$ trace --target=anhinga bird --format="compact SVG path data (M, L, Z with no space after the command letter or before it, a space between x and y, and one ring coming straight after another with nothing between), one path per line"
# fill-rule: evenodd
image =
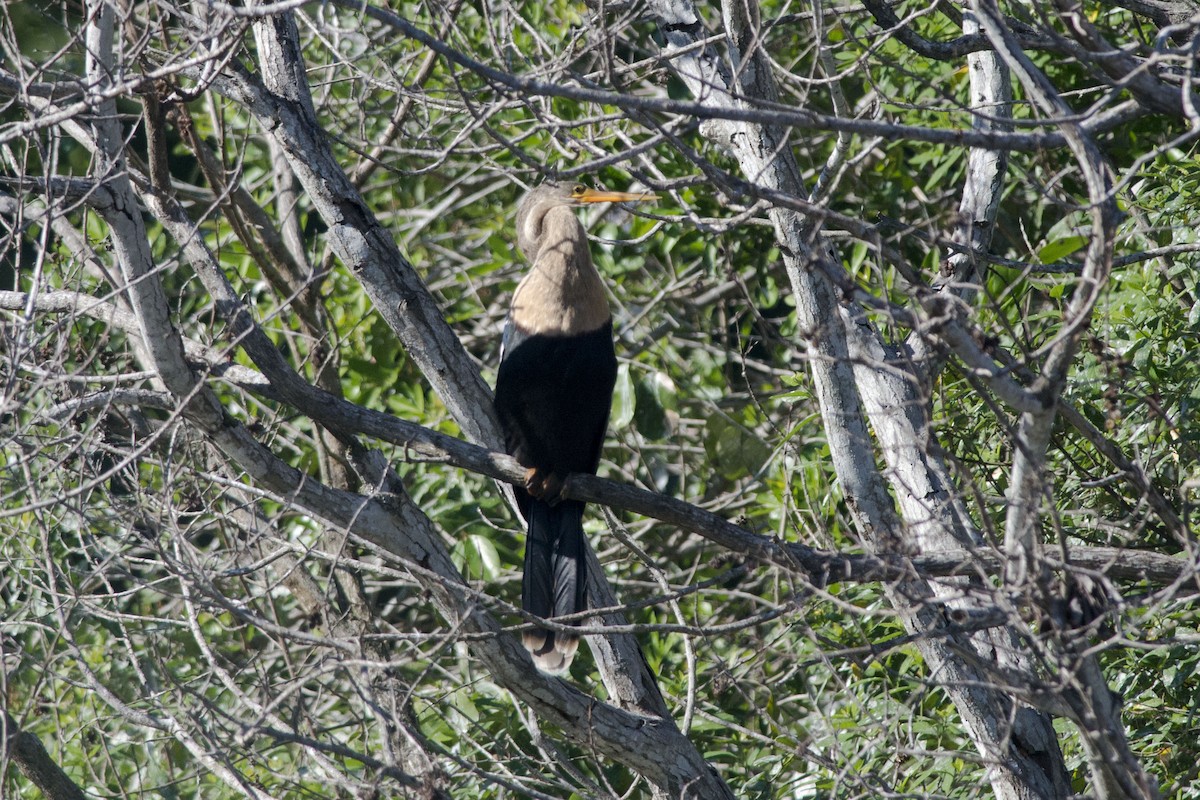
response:
M586 609L586 566L582 522L584 502L559 498L564 478L572 472L595 473L599 462L617 370L610 313L603 283L591 259L585 231L571 207L588 203L653 200L655 195L597 191L578 184L546 183L531 190L519 204L516 218L517 244L532 266L515 291L504 332L494 401L508 450L527 470L524 488L516 491L518 505L528 524L522 590L522 609L543 619L574 614ZM540 670L554 674L568 670L578 645L578 636L536 628L524 634L524 643Z

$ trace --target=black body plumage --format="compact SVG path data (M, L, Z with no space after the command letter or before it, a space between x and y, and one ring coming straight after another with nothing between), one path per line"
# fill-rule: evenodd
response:
M564 477L571 472L594 473L598 465L607 424L617 369L611 320L595 331L568 336L526 335L510 322L505 340L505 354L499 369L496 388L496 405L510 453L522 464Z
M650 199L654 196L592 191L582 186L547 183L534 189L522 201L517 212L517 242L532 264L514 294L505 333L496 387L495 407L505 435L507 450L529 471L525 487L516 490L519 507L528 525L522 591L522 609L543 619L579 613L587 608L586 546L582 526L584 502L558 499L561 482L571 473L595 473L600 458L617 371L611 318L603 285L591 259L585 232L570 206L591 202ZM578 636L535 628L525 633L524 641L539 669L553 674L566 671L577 649Z
M597 331L576 336L510 335L496 384L496 407L506 438L507 449L523 465L560 478L574 472L595 473L601 453L617 369L610 322ZM574 500L562 500L552 505L519 487L516 491L518 504L528 524L522 588L522 609L545 619L574 614L586 609L586 564L582 520L585 503ZM525 640L540 668L552 674L566 670L577 646L576 636L537 629L526 634Z

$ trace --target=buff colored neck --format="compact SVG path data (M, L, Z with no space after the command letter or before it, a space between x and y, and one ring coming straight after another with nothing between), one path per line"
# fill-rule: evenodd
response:
M570 208L561 207L548 210L540 221L542 236L530 270L518 286L513 298L510 319L523 331L532 335L565 336L578 335L595 331L608 322L610 313L603 283L591 259L582 226Z

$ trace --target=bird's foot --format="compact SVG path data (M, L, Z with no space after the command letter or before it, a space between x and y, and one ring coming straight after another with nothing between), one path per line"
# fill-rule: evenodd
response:
M541 500L552 506L556 505L562 499L561 494L565 484L564 478L554 473L546 473L535 467L527 470L525 474L524 486L527 492L533 497Z

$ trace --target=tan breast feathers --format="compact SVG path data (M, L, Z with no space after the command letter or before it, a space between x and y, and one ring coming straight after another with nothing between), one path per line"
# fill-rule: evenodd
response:
M597 330L609 320L610 314L604 286L592 262L580 224L570 208L555 208L544 216L540 246L528 273L518 286L513 298L510 315L514 323L529 334L565 336L582 334Z

